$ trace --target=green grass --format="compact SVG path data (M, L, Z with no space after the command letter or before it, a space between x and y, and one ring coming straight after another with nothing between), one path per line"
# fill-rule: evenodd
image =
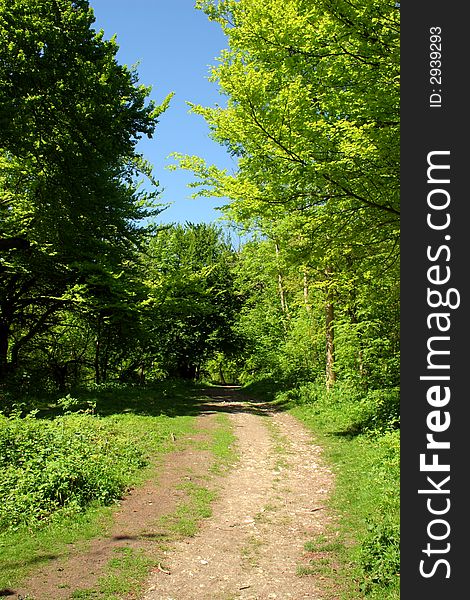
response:
M336 485L331 504L340 518L340 544L331 530L321 549L315 541L308 551L328 553L326 572L334 563L338 579L346 589L344 599L367 597L371 599L390 600L399 599L399 471L398 432L389 432L375 437L362 435L351 436L335 431L333 413L328 420L323 413L323 422L310 405L293 408L291 412L313 430L326 450L325 458L333 467L336 477Z
M179 484L178 489L184 491L184 497L173 512L160 518L158 522L159 542L152 552L152 558L142 552L127 550L124 555L112 560L106 567L106 573L95 588L75 591L72 599L91 600L98 598L102 600L119 600L131 591L138 596L143 583L147 579L150 568L157 564L155 556L162 555L162 551L169 549L175 540L195 536L202 520L210 517L212 513L211 505L218 494L212 489L197 482L190 481ZM235 439L230 421L226 414L221 413L215 417L216 427L208 430L208 440L196 443L197 449L210 451L214 459L210 472L216 475L224 474L236 460Z
M60 405L51 401L44 402L39 413L28 419L9 419L9 431L2 430L5 440L4 449L12 466L10 470L17 478L13 483L3 477L2 505L23 502L23 514L18 510L18 518L6 517L3 528L0 532L0 590L15 587L31 570L53 558L66 556L72 545L102 534L111 521L111 514L116 501L129 485L137 485L153 473L162 456L174 447L174 441L184 437L194 429L194 418L203 399L197 388L177 382L168 382L149 388L110 386L73 393L77 401L73 409L87 411L92 403L95 413L82 412L62 417ZM92 466L110 451L110 444L117 440L116 450L98 475ZM80 454L73 454L72 449L81 449L80 439L84 447L90 442L87 455L89 470L84 470ZM44 487L44 496L28 496L29 489L36 493L39 488L37 481ZM63 489L67 477L72 498L68 500ZM77 476L69 477L70 465L77 469ZM17 480L23 485L23 492L13 485ZM96 449L102 443L100 457ZM18 451L16 455L12 455L14 445ZM95 488L99 491L95 496L91 493ZM90 478L96 483L90 488Z
M66 557L69 553L73 544L83 544L88 540L99 535L111 524L111 507L90 507L85 513L58 520L41 529L34 532L24 529L14 532L5 533L0 536L0 589L12 588L16 585L33 569L45 564L52 559Z
M320 534L311 540L305 543L304 547L307 552L339 552L341 549L342 543L337 539L332 538L324 534Z
M197 533L200 521L211 516L212 512L210 504L216 497L216 493L208 488L192 482L187 482L177 487L185 491L185 499L179 504L174 512L161 518L160 523L165 533L163 534L167 543L183 537L192 537Z
M167 542L183 537L191 537L197 533L200 521L211 516L211 504L218 494L213 490L194 482L185 482L178 487L185 491L185 498L171 515L164 516L161 520ZM237 459L235 443L236 439L228 415L221 413L215 417L216 427L209 431L209 438L207 442L199 443L198 448L203 449L208 449L213 457L213 462L209 470L214 475L224 475Z
M106 574L99 579L98 585L94 588L77 590L73 591L70 597L71 600L91 600L99 598L101 600L119 600L127 596L132 593L132 598L137 598L139 594L143 589L143 582L147 578L149 570L156 565L155 559L152 558L142 550L135 550L131 548L122 547L115 549L115 557L108 562L106 569Z
M228 415L221 413L216 416L217 427L212 431L211 436L210 448L215 460L211 467L211 472L215 474L223 474L232 466L237 459L236 440Z
M199 412L199 406L205 399L200 387L177 381L171 381L149 387L111 385L76 391L63 399L34 400L41 409L30 418L14 418L15 435L32 455L43 452L48 443L55 447L51 452L54 456L62 450L55 438L37 438L34 432L55 431L61 427L70 428L73 440L83 438L85 429L92 438L82 440L86 443L96 436L95 446L100 435L106 440L119 440L121 448L129 448L130 456L136 458L134 468L130 468L129 462L119 465L119 451L113 455L113 465L125 475L122 481L122 492L128 486L135 486L150 477L158 476L158 467L164 454L175 447L175 440L183 448L188 435L195 432L193 419ZM113 500L104 504L96 499L80 507L58 508L39 521L26 517L25 521L3 529L0 533L0 590L14 588L35 568L55 558L66 558L72 549L86 548L86 541L105 533L112 523L112 515L116 505ZM137 590L156 561L141 551L123 547L107 566L104 574L94 588L72 591L72 598L114 600L125 597L131 591ZM191 536L196 533L201 520L210 516L212 502L217 494L208 487L192 482L181 484L185 497L173 513L162 520L163 533L160 537L159 549L182 536ZM215 416L216 426L209 429L207 442L202 444L213 455L212 474L224 474L237 458L234 434L228 416L222 413ZM22 428L26 422L30 430L26 438ZM39 466L48 468L46 451L44 460ZM59 439L69 443L69 438L63 436ZM64 449L66 455L70 448L68 444ZM81 426L74 431L74 424Z
M255 568L259 566L259 560L260 550L263 545L262 540L254 535L251 535L248 539L246 543L241 549L241 555L242 559L246 560L251 567Z

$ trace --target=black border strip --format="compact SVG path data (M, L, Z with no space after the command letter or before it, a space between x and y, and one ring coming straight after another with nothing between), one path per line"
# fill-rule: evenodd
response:
M468 102L465 89L469 71L467 43L469 27L464 15L465 3L430 1L401 6L401 125L402 271L401 330L402 334L401 431L401 596L402 600L454 598L466 598L470 528L468 481L470 477L468 440L470 440L469 396L464 376L470 369L470 354L467 349L469 284L467 207L470 203L467 179L470 175L467 145L469 137Z

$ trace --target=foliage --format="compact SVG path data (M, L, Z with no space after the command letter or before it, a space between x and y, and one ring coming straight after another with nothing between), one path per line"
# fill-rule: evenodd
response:
M156 213L152 206L156 192L141 192L136 178L140 173L153 180L150 167L136 151L137 140L143 135L152 137L160 113L168 106L169 97L160 107L147 100L150 89L139 84L136 72L120 65L116 59L118 48L115 40L105 41L102 33L93 30L94 15L86 0L39 0L33 3L26 0L2 1L0 5L0 119L2 124L0 143L0 378L17 369L26 350L30 356L38 351L37 337L55 331L55 337L61 333L58 323L78 321L70 315L88 313L89 317L104 318L110 307L129 300L129 292L123 293L119 281L143 234L142 219Z
M98 467L104 463L108 471L101 471L106 478L96 483L104 491L109 481L116 473L125 487L137 484L151 476L161 463L160 455L174 448L174 439L181 440L189 433L193 433L194 417L198 412L198 404L204 401L199 390L203 386L181 381L173 380L145 387L120 383L94 384L87 389L77 390L67 398L47 397L40 411L23 419L16 416L9 419L1 418L2 432L7 436L9 449L11 435L6 433L4 422L10 434L14 429L18 444L22 444L30 455L35 452L46 471L55 464L75 459L77 463L85 462L87 471L83 475L88 478L96 459L94 447L95 439L99 448L106 449L107 457L98 458ZM115 499L105 508L96 500L82 507L75 506L70 501L39 521L35 520L34 514L24 514L19 524L0 531L0 589L13 588L33 567L54 557L64 557L69 553L71 543L99 536L109 527ZM24 473L24 481L30 479L30 488L42 478L33 461L28 463L32 469ZM56 475L61 478L64 486L69 482L69 473L59 469ZM88 408L90 402L96 406L95 416L79 412ZM71 409L71 403L75 404L76 412L63 416L64 403ZM5 482L3 472L0 478L14 497L16 490L10 491L14 482ZM83 457L73 453L69 460L70 448L85 452ZM17 452L17 470L27 463L21 463ZM225 444L231 444L231 438L226 431ZM42 506L34 505L31 510L39 512ZM87 447L81 447L85 437L89 440ZM136 469L136 463L149 465ZM96 482L98 475L90 475ZM81 468L79 463L72 473ZM219 462L225 460L221 454Z
M399 419L400 397L398 388L388 388L366 391L359 388L354 388L347 384L337 384L333 390L326 391L320 383L306 383L276 394L277 401L283 403L293 403L297 405L306 405L311 414L317 416L320 425L327 431L353 435L362 434L372 437L396 430L399 426Z
M231 175L197 157L175 155L179 167L194 172L196 195L211 195L228 198L225 215L250 232L259 231L264 239L258 244L260 255L266 254L277 291L285 329L283 341L271 325L272 313L253 315L253 322L260 321L262 365L253 364L252 372L261 368L278 378L277 368L294 367L291 376L325 377L328 386L338 378L348 378L367 387L395 386L398 382L399 174L399 5L375 0L357 6L338 0L323 0L314 4L295 0L285 2L253 0L200 1L196 5L221 26L229 42L210 76L227 98L226 106L206 107L191 104L192 111L206 118L213 138L237 158L237 171ZM280 367L268 349L276 346L275 339L287 353ZM293 351L300 338L312 351ZM292 332L303 330L309 334L288 339ZM320 336L323 336L323 359L319 360ZM248 358L260 355L253 351Z
M204 107L190 103L192 113L204 116L212 135L237 160L235 173L227 173L197 157L175 155L179 167L194 172L196 194L228 198L223 214L246 236L237 252L222 228L204 223L153 227L150 220L158 214L158 183L135 145L143 135L151 137L171 95L159 106L148 99L150 88L139 84L137 72L117 62L118 44L93 29L94 16L87 0L0 0L0 406L6 416L0 416L0 458L5 467L0 475L0 530L37 528L83 511L91 505L113 503L154 453L165 447L175 430L185 432L198 407L177 378L240 382L268 392L322 435L332 461L339 463L337 505L348 505L343 531L359 542L350 558L359 570L363 593L372 597L380 587L396 592L398 563L399 286L399 3L369 0L357 5L343 0L198 0L195 5L221 26L229 41L210 77L227 97L226 106ZM181 507L180 526L194 528L195 519L184 514L209 505L208 490L187 489L194 506ZM229 435L212 442L227 459ZM152 191L143 191L138 177L148 178Z
M142 193L135 179L139 171L153 180L150 166L136 152L135 144L142 135L153 136L159 114L167 107L169 98L159 107L147 100L149 89L139 84L136 72L118 64L116 39L108 41L93 29L93 13L87 2L40 0L30 11L25 0L0 4L3 66L5 130L1 138L0 179L5 230L0 233L2 291L0 297L0 384L7 395L16 387L20 396L36 388L65 393L77 385L115 381L142 382L175 376L252 381L263 376L286 382L346 381L365 390L397 387L399 360L398 166L398 6L371 0L361 7L325 0L312 6L298 0L285 2L250 0L196 3L226 31L229 46L210 75L228 97L226 107L191 107L205 117L213 136L237 158L237 171L230 176L198 158L180 157L180 167L192 169L208 192L229 198L225 214L250 235L237 253L221 228L190 224L148 229L142 219L151 215L155 193ZM19 85L10 85L10 73Z
M22 419L1 417L0 438L0 458L4 467L1 474L0 491L2 502L0 509L0 531L25 524L34 525L48 520L58 511L74 512L81 510L93 502L108 504L118 499L130 481L129 477L146 462L142 452L116 429L95 417L74 414L56 418L52 421L37 420L32 416Z
M170 447L173 435L183 435L191 429L192 417L197 411L197 393L178 382L170 382L145 389L131 386L117 385L99 386L57 399L53 405L22 418L16 413L7 418L0 414L0 460L4 467L0 475L0 531L27 525L31 528L47 525L52 520L82 511L94 503L104 505L111 504L120 498L128 485L136 481L139 472L154 455Z
M144 260L145 268L145 282L148 288L148 295L144 302L145 328L149 340L147 348L151 360L166 374L186 378L198 378L205 362L221 351L229 356L236 350L236 338L232 326L239 304L234 286L232 268L235 258L231 245L221 229L215 225L187 223L183 225L174 225L163 228L149 240Z

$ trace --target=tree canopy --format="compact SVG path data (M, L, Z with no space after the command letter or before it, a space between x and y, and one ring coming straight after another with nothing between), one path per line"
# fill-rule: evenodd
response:
M196 415L194 385L186 383L259 385L259 400L276 399L276 410L287 406L332 441L343 473L354 462L350 508L358 499L357 464L363 462L377 497L368 493L360 517L362 533L354 530L354 585L364 596L378 584L398 586L399 374L400 327L399 302L399 3L385 0L196 0L196 7L221 26L228 43L209 75L225 98L224 105L208 107L189 102L190 112L205 119L210 136L235 159L234 173L206 163L203 156L176 155L173 167L192 171L195 196L226 198L222 214L229 227L205 223L157 224L159 185L137 143L144 136L158 141L158 118L170 105L171 94L158 106L150 98L150 88L139 83L138 71L117 62L118 43L94 28L94 13L87 0L0 0L0 413L6 469L0 481L6 500L0 523L30 534L62 510L72 518L92 501L112 502L122 494L128 472L143 465L137 437L146 438L141 449L166 444L181 410ZM159 434L153 419L152 414L167 423ZM53 418L62 411L89 413ZM112 412L111 425L105 428L103 416ZM123 423L133 430L125 442ZM89 453L89 444L98 445L98 453Z
M226 33L228 45L211 71L211 79L226 97L225 106L206 107L190 103L191 112L205 117L211 136L237 160L234 174L205 163L203 157L176 155L177 167L193 171L195 194L228 198L223 216L249 237L236 251L222 227L189 223L156 227L158 188L150 166L137 150L138 139L155 135L159 115L169 106L171 94L159 107L149 99L149 88L139 83L137 71L118 64L116 39L105 40L103 32L94 30L94 13L87 0L0 0L0 341L0 378L34 372L60 388L85 381L211 376L245 381L269 375L278 379L319 380L331 387L338 378L366 387L397 386L399 347L399 10L397 3L372 0L359 4L343 0L323 0L313 3L300 0L200 0L196 5ZM148 177L153 187L144 192L137 182L140 176Z
M142 219L153 214L152 201L156 193L142 194L136 183L137 173L151 175L150 167L135 149L141 135L152 137L160 114L167 106L169 97L160 107L148 100L149 88L139 85L136 72L118 63L116 57L118 47L115 40L105 41L102 33L93 29L94 13L86 0L0 1L0 262L0 371L15 366L21 347L52 325L52 316L64 307L77 306L118 275L143 233Z
M212 69L212 79L227 97L226 107L190 105L193 112L205 117L213 137L237 158L238 167L234 175L205 163L201 157L175 155L180 167L195 172L194 187L202 187L195 195L211 194L230 199L225 214L247 229L256 228L273 243L277 254L297 279L297 290L306 297L313 293L322 298L325 309L326 357L327 382L332 383L336 377L334 332L355 332L358 369L365 374L363 360L369 343L377 349L375 338L383 316L391 315L382 343L397 357L399 250L399 8L396 3L371 0L363 4L326 0L314 3L295 0L285 2L252 0L200 1L197 5L222 26L230 46L221 54L219 64ZM284 289L287 279L278 271L279 291L285 314L289 289ZM369 371L380 355L371 353ZM396 360L393 375L387 379L397 381Z

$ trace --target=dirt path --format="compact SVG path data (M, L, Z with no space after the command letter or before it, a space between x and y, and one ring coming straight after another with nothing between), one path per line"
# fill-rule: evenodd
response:
M93 541L84 549L77 546L69 555L55 560L35 572L22 586L6 597L13 599L68 600L74 590L92 588L97 582L117 548L142 549L163 555L158 543L159 518L174 511L184 492L177 485L189 477L206 482L212 458L208 451L198 448L197 442L204 438L216 424L216 413L228 413L236 435L239 461L226 476L211 475L210 485L218 491L218 499L212 504L213 516L202 523L197 535L172 544L162 560L163 570L154 570L139 600L264 600L273 599L284 600L323 599L331 596L323 595L315 575L299 576L298 571L311 557L304 550L305 542L326 530L332 519L325 507L333 483L332 474L322 461L321 451L305 428L289 414L274 411L269 404L263 404L243 396L237 390L227 387L207 390L208 400L201 408L202 414L197 419L198 432L191 443L166 456L157 481L150 481L132 491L124 500L107 535Z
M255 404L227 391L221 391L213 399L212 406L217 410L227 411L235 428L238 441L239 462L222 483L219 499L213 506L213 517L203 523L199 534L192 539L181 541L168 553L165 565L170 574L158 572L153 575L143 600L216 600L319 599L323 597L312 576L300 577L297 568L307 561L304 544L308 539L325 531L331 520L324 506L332 485L332 475L321 459L321 449L313 443L310 434L289 414L272 411L268 405Z
M214 461L209 451L194 448L196 444L207 440L207 435L215 425L213 415L209 412L197 418L196 433L183 439L179 449L166 454L161 465L157 467L159 474L157 478L148 480L145 484L132 489L121 502L119 509L115 512L112 525L104 535L88 542L73 544L67 553L52 560L32 573L18 588L7 593L0 593L9 600L68 600L74 590L84 590L94 588L105 571L108 564L116 555L116 550L121 549L143 550L151 553L157 549L160 536L159 519L173 512L185 495L180 485L188 480L190 475L194 481L206 476L208 470Z

